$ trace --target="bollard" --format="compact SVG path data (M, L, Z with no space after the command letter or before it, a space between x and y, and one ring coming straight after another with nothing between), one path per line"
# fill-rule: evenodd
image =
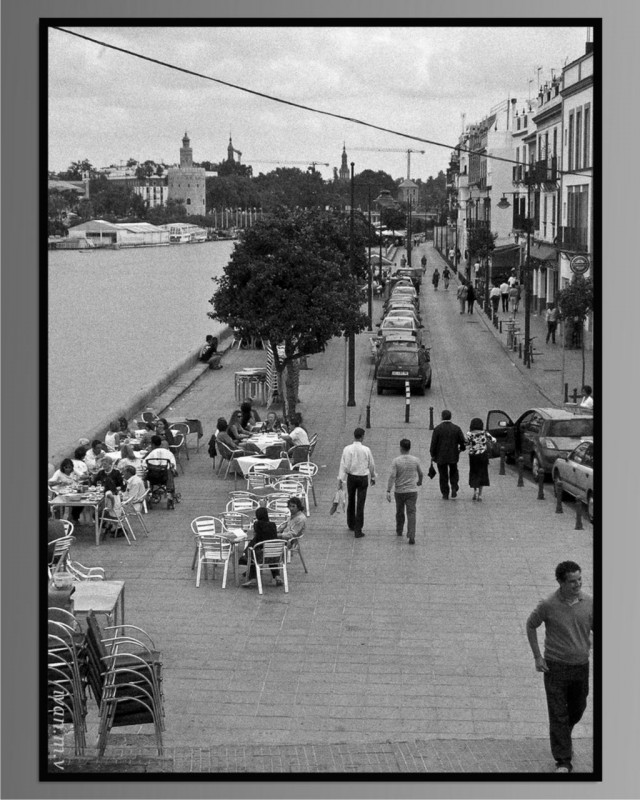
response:
M499 322L499 331L501 335L502 333L502 319L500 319Z
M498 329L499 327L499 320L497 315L494 315L493 318L493 323L495 328Z
M518 356L521 360L523 355L522 346L522 342L519 342L518 347Z
M556 497L556 506L555 513L559 514L563 513L562 500L563 489L562 488L562 482L558 479L554 484L554 489Z
M575 530L583 530L582 517L582 502L576 498L576 515Z
M505 462L506 458L504 446L500 446L500 462L499 475L506 475Z
M429 430L434 430L433 413L433 407L429 407Z
M517 487L524 487L523 475L524 463L524 459L521 455L517 460L518 466L518 476Z
M405 423L409 423L410 419L410 385L408 381L405 381Z
M545 472L541 469L538 474L537 483L538 481L538 491L537 500L545 500L544 489Z
M366 423L365 427L368 429L371 428L370 415L370 405L366 405Z
M564 386L564 402L567 403L568 401L568 383L565 383Z

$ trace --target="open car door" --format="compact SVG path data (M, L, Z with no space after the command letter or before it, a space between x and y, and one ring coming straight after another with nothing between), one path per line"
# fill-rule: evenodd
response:
M492 410L488 412L485 428L497 441L499 447L504 447L506 456L514 456L515 452L515 428L514 423L506 412L498 410Z

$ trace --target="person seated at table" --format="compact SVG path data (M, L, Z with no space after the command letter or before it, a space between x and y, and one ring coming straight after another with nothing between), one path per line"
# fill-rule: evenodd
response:
M98 463L102 458L103 454L106 452L106 448L100 440L96 439L92 441L90 449L87 452L84 459L90 475L94 475L99 469Z
M155 433L155 425L152 423L144 423L144 431L140 437L140 446L143 448L148 448L151 444L151 440Z
M112 459L105 454L99 464L99 469L97 473L91 477L93 485L102 484L106 492L108 491L115 493L124 486L124 481L121 472L115 468Z
M117 469L123 473L124 467L131 466L136 470L139 463L139 459L136 459L134 450L132 445L128 444L123 444L120 449L120 457L117 461Z
M171 451L166 448L162 447L162 440L160 436L156 434L151 439L152 450L142 459L148 468L147 476L148 481L151 487L158 485L164 485L167 493L167 500L170 507L173 505L175 486L174 478L177 473L177 468L175 456ZM150 467L161 466L164 461L169 461L169 467L160 474L161 470L148 469Z
M283 424L281 420L274 411L269 411L264 422L263 421L261 431L264 433L279 432L283 431Z
M253 526L254 534L252 540L248 543L248 547L252 547L261 542L278 538L277 528L274 522L270 522L267 508L260 507L255 510L255 515L256 519ZM250 588L257 585L256 572L255 565L252 558L248 573L246 573L247 581L241 585L244 588ZM276 585L282 585L282 581L279 568L275 566L271 568L272 577L274 578Z
M86 463L84 459L87 451L85 447L78 447L74 452L74 456L72 460L74 471L78 477L81 483L90 483L90 478L89 471Z
M306 430L302 425L303 420L302 416L299 412L293 414L292 417L293 429L287 434L282 434L282 438L286 441L289 447L292 447L298 445L309 445L309 438Z
M303 534L306 524L306 517L304 511L304 506L302 500L297 497L292 497L288 500L287 505L291 515L289 520L281 524L278 533L279 537L287 541L290 541L299 537Z
M259 414L252 406L253 399L249 398L242 402L240 407L241 413L241 424L245 429L250 430L261 422Z
M235 409L228 421L228 432L232 439L237 442L250 438L251 434L251 431L244 427L241 420L242 414L241 409Z
M119 428L120 428L118 420L113 420L109 426L109 430L105 435L104 444L109 452L113 452L119 450L120 444L120 437Z
M128 422L125 416L118 419L119 431L121 439L124 438L128 438L134 435L132 431L129 428Z
M250 454L261 453L260 448L254 443L246 441L236 440L230 435L228 423L224 418L219 418L218 423L218 432L216 436L216 441L226 445L232 450L242 449L245 453Z
M80 489L80 477L74 470L73 461L69 458L65 458L61 463L59 469L57 469L48 481L48 485L57 493L65 489ZM72 520L77 524L83 508L77 506L70 507Z
M167 418L160 418L156 425L156 430L155 428L156 435L160 436L162 440L166 441L168 447L172 447L174 444L174 438L173 433L170 428L170 425L166 419Z
M141 500L147 490L146 486L143 479L137 472L136 468L132 465L128 465L123 468L123 475L126 487L121 496L122 503L126 502L130 503L135 510L139 512L143 511Z

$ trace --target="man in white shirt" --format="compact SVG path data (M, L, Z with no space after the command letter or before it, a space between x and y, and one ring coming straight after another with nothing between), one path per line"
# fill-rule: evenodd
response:
M365 433L364 429L357 427L354 432L354 442L344 448L341 459L338 478L338 485L341 489L346 481L347 492L347 524L349 529L354 531L355 538L360 538L366 536L362 530L364 522L364 510L369 482L374 486L376 476L374 460L369 448L362 444Z
M584 385L582 388L582 392L583 396L580 405L580 407L589 409L593 409L594 403L592 392L592 387L588 385Z
M174 494L175 490L174 475L176 472L176 462L174 454L168 449L161 446L162 442L161 437L156 434L151 439L152 450L145 456L144 461L148 467L165 467L166 475L160 480L160 475L154 475L154 469L148 469L148 481L151 486L164 484L167 492L167 508L174 508ZM169 467L166 468L166 461L169 461Z
M502 312L507 313L509 309L509 292L510 286L507 281L503 281L500 285L500 289L502 304Z

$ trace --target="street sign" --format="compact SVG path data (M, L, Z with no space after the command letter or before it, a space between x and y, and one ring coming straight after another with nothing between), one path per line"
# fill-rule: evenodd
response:
M588 271L590 267L590 262L588 256L578 255L572 257L570 263L570 268L574 274L578 275L582 275Z

